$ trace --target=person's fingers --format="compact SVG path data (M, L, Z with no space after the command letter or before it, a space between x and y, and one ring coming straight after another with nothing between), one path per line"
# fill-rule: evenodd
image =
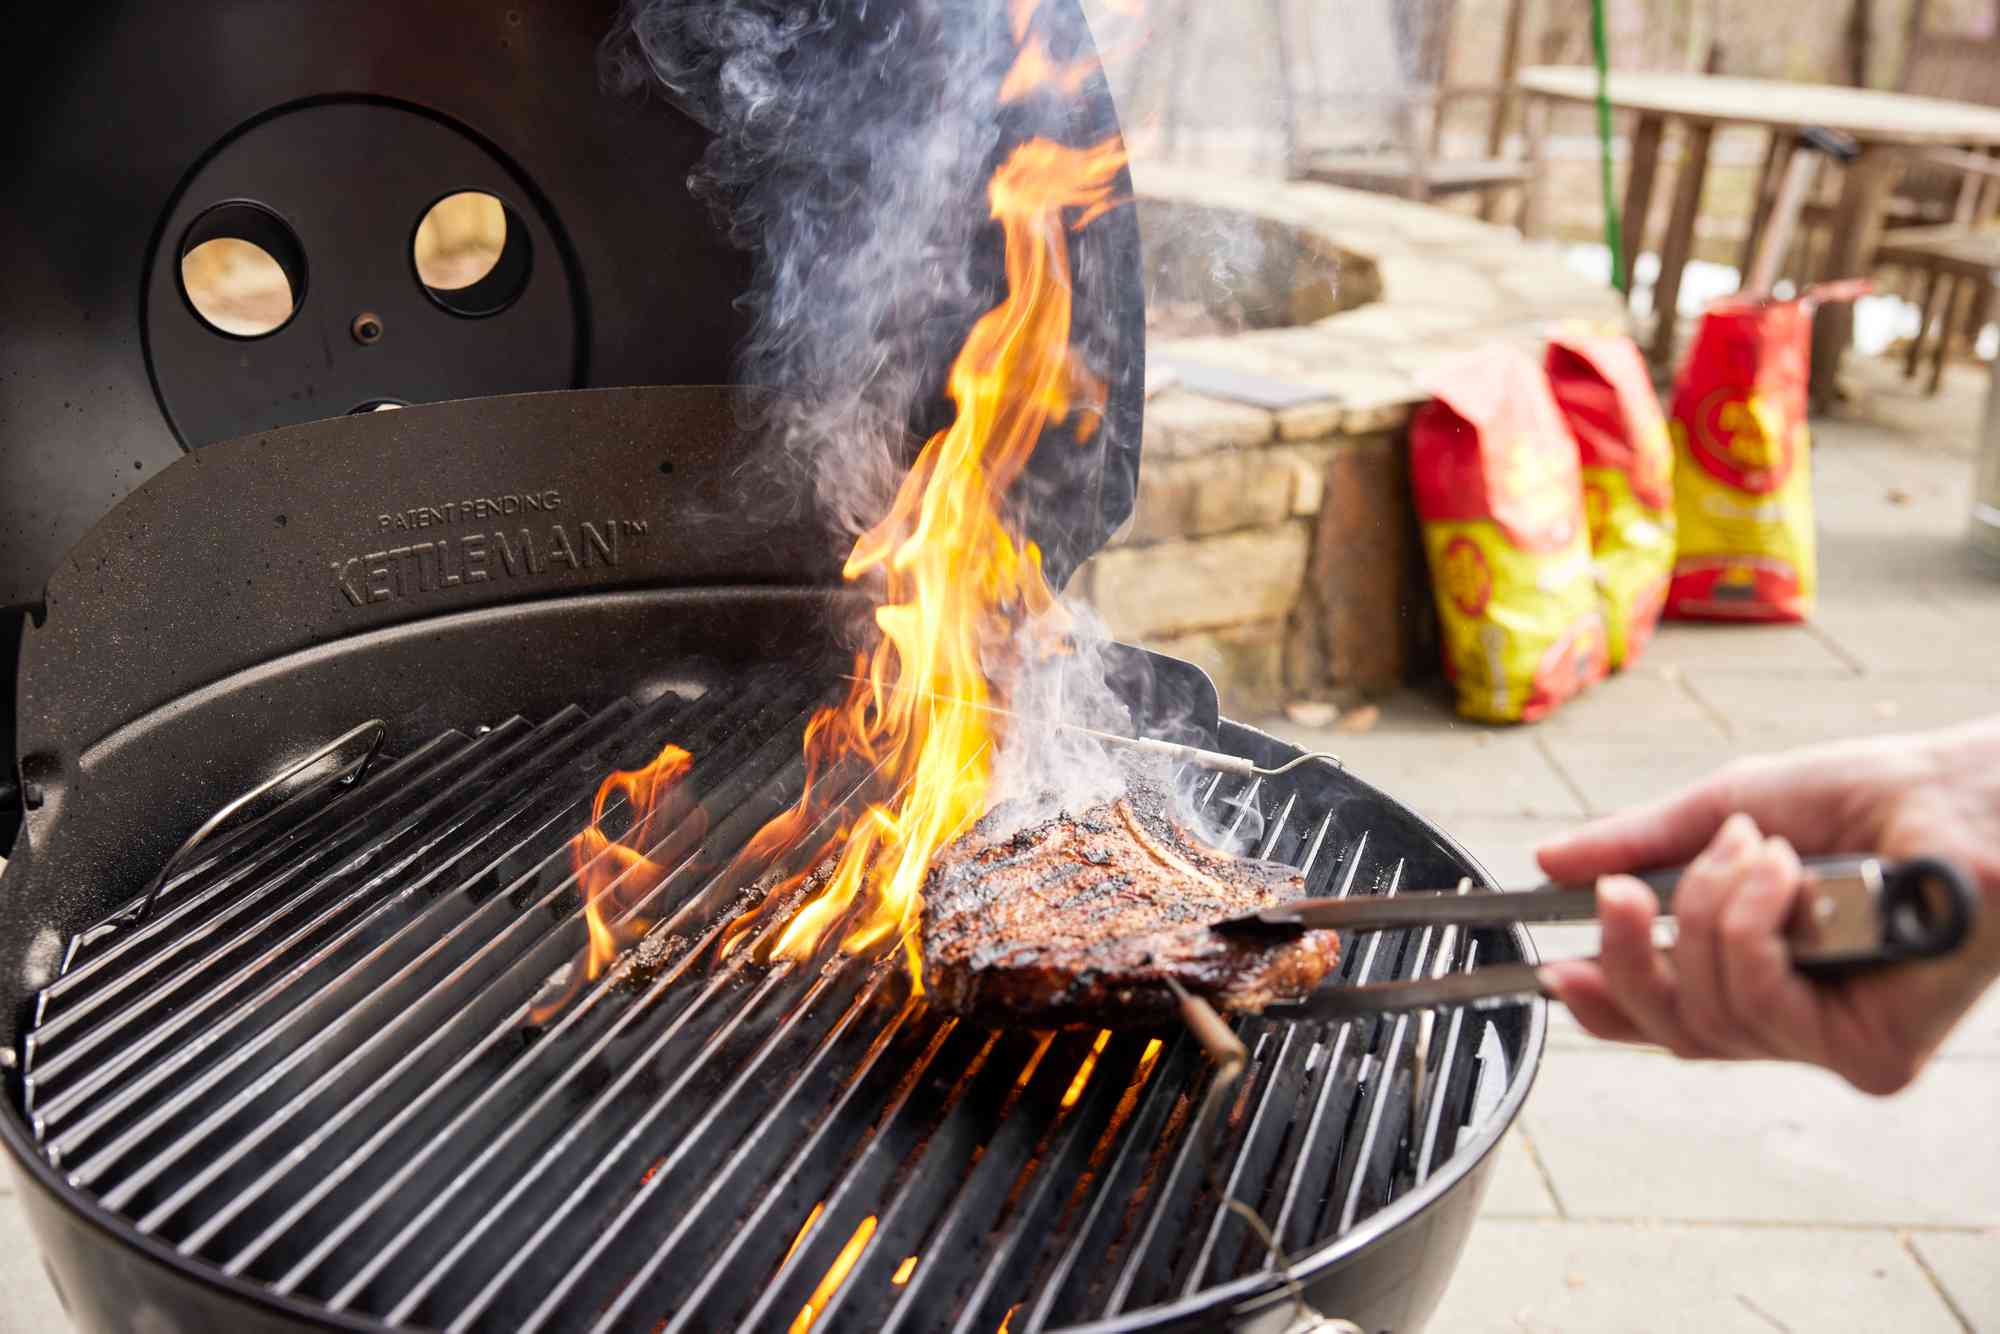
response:
M1783 838L1766 839L1743 869L1735 894L1725 903L1716 927L1727 1010L1765 1055L1817 1061L1823 1054L1820 1001L1811 984L1792 965L1783 932L1799 894L1804 871L1794 848Z
M1537 851L1537 860L1552 880L1583 883L1610 873L1658 868L1688 861L1707 844L1730 811L1721 778L1712 777L1659 802L1613 815L1547 841Z
M1729 995L1725 985L1721 917L1739 891L1744 874L1763 842L1754 821L1740 813L1729 816L1712 842L1683 872L1675 889L1673 910L1677 923L1677 938L1671 956L1678 983L1678 1017L1695 1039L1711 1053L1739 1056L1760 1054L1752 1035L1729 1009Z
M1652 945L1652 929L1658 914L1658 903L1651 888L1628 876L1611 876L1599 881L1596 889L1601 935L1599 963L1607 994L1637 1030L1640 1037L1684 1057L1706 1056L1709 1052L1691 1036L1678 1017L1677 985L1673 963Z
M1622 1042L1641 1042L1646 1040L1638 1026L1623 1010L1611 993L1601 967L1596 961L1585 959L1553 961L1542 968L1543 981L1584 1029L1600 1039Z

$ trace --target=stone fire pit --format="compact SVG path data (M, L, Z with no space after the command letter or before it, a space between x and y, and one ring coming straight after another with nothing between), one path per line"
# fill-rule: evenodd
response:
M1078 572L1071 589L1096 607L1115 635L1197 662L1214 674L1229 713L1256 718L1299 699L1339 699L1384 689L1434 662L1432 617L1407 484L1406 427L1427 371L1469 348L1498 339L1538 349L1547 325L1574 318L1622 325L1625 312L1613 293L1568 270L1553 252L1525 243L1515 232L1438 209L1340 188L1221 176L1207 171L1142 166L1136 175L1150 281L1149 369L1177 379L1148 402L1138 509L1124 533Z

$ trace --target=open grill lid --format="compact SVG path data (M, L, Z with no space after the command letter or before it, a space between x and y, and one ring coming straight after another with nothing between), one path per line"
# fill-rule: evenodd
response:
M657 98L615 95L601 86L598 53L618 6L541 0L359 6L292 0L249 5L125 3L42 7L20 15L0 57L0 107L29 131L0 171L11 207L0 211L0 247L19 260L0 304L0 751L14 754L13 666L22 608L41 616L48 577L92 524L191 450L387 400L414 403L587 386L727 383L746 326L741 302L752 258L728 244L686 182L708 143L704 130ZM1136 486L1143 391L1143 298L1137 221L1123 208L1073 237L1077 336L1091 348L1111 394L1103 428L1088 441L1038 449L1029 479L1074 503L1029 525L1058 585L1129 516ZM360 424L323 429L312 444L341 458L312 489L296 473L256 484L272 501L260 524L334 504L407 512L530 488L535 469L464 468L448 487L425 478L440 453L478 452L479 435ZM263 208L297 241L298 313L264 338L231 338L204 325L179 290L179 258L218 205ZM430 203L462 189L495 194L528 248L520 293L498 314L465 318L426 295L411 266L411 233ZM1109 93L1097 79L1074 104L1002 109L1002 146L1039 132L1084 144L1118 133ZM272 611L300 626L260 565L249 565L220 632ZM172 558L187 580L237 548L183 513L183 545ZM1074 0L1052 0L1043 16L1057 42L1087 52L1092 39ZM417 452L390 465L406 485L362 498L347 487L399 448ZM1002 287L997 228L984 231L974 269L996 300ZM589 423L536 418L542 450L572 449ZM871 5L871 23L936 7L933 0ZM381 341L363 344L350 331L363 311L382 318ZM935 339L937 384L962 335L960 328ZM13 794L0 790L0 851L12 841ZM191 676L156 643L146 669ZM743 543L741 578L776 578ZM650 573L690 583L698 566L654 564ZM177 504L200 506L205 483L186 477ZM912 426L927 433L946 410L942 398ZM89 582L70 582L69 605L93 596ZM123 521L161 511L143 496ZM389 616L427 614L400 599Z

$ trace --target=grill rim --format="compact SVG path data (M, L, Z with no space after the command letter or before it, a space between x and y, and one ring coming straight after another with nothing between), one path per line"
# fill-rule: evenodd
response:
M285 1295L255 1281L228 1275L135 1228L81 1187L72 1186L39 1152L25 1123L15 1074L0 1132L18 1170L56 1219L80 1220L98 1233L97 1242L112 1241L221 1299L239 1302L301 1326L392 1334L409 1328ZM1312 1286L1400 1229L1423 1220L1487 1170L1494 1151L1519 1114L1538 1076L1548 1034L1548 1001L1538 998L1527 1002L1526 1032L1504 1093L1471 1143L1456 1150L1425 1180L1330 1241L1293 1258L1292 1275L1309 1301ZM1282 1279L1272 1271L1260 1270L1196 1292L1091 1323L1061 1327L1069 1334L1108 1334L1187 1327L1218 1318L1236 1325L1293 1301ZM1498 886L1487 869L1449 831L1417 814L1403 802L1350 772L1348 778L1423 826L1447 850L1473 869L1486 889ZM1301 753L1300 748L1251 726L1221 718L1220 748L1238 753L1261 751L1285 757ZM1515 924L1504 932L1526 963L1539 963L1539 954L1527 929ZM86 1256L89 1269L102 1269L101 1256Z

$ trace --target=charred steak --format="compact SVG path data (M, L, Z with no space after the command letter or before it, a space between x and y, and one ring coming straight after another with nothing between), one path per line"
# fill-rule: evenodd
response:
M1233 856L1201 844L1171 817L1171 797L1159 787L1135 782L1122 797L1004 834L1007 813L996 810L934 860L923 888L922 971L933 1004L981 1020L1044 1026L1078 1023L1112 1026L1156 1023L1176 1013L1168 977L1226 1011L1255 1012L1273 1001L1301 996L1315 987L1338 960L1338 937L1327 930L1275 942L1225 936L1208 930L1211 923L1305 894L1301 876L1285 866Z

